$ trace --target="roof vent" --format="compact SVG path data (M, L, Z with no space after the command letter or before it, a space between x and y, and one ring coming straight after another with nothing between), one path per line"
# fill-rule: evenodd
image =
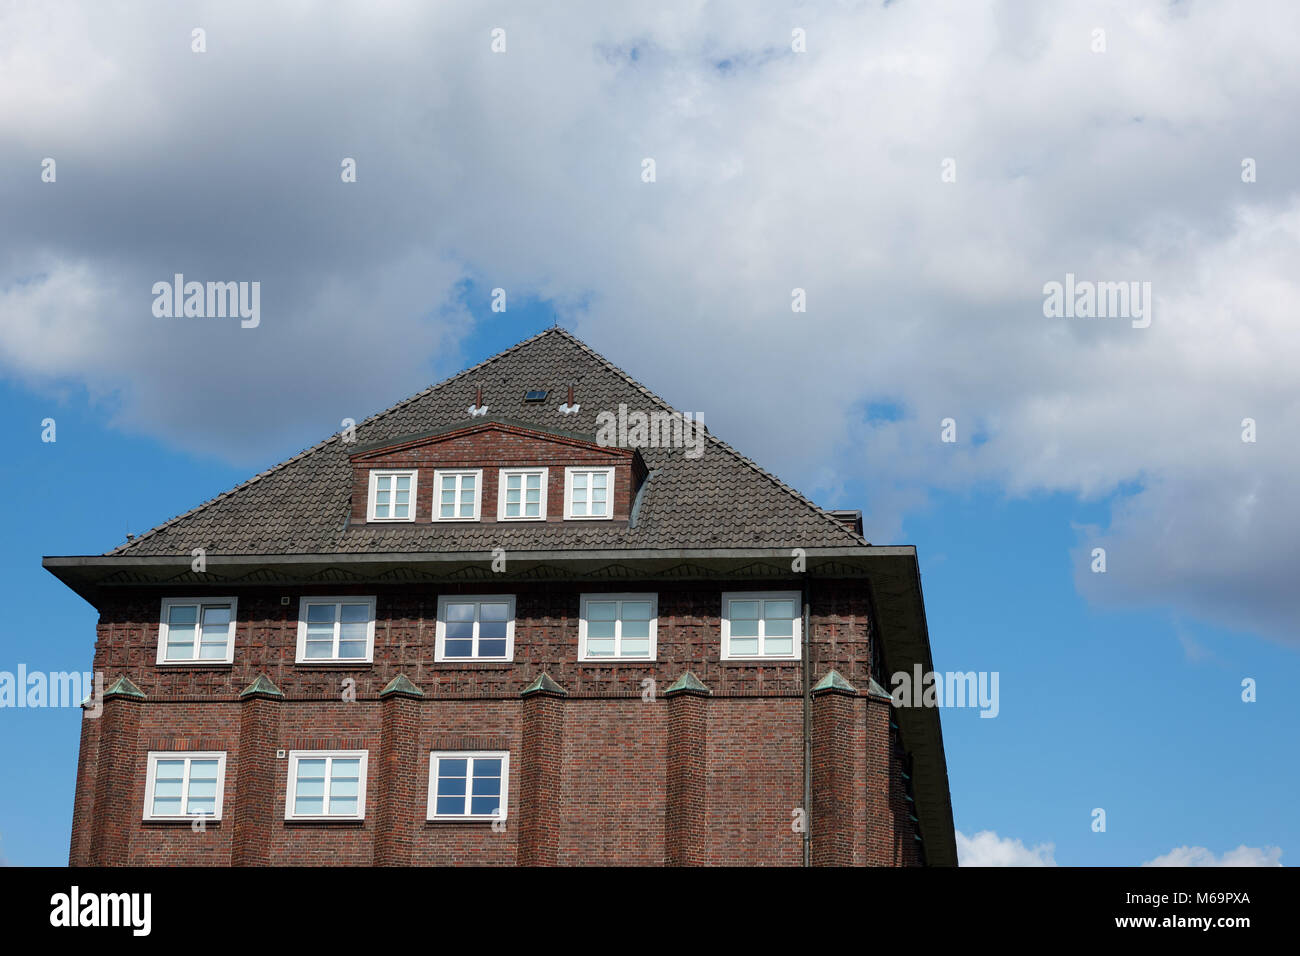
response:
M568 388L568 399L566 403L561 405L558 409L560 413L565 415L576 414L579 410L579 405L575 403L574 387L571 383Z
M478 386L476 389L474 404L467 409L468 413L471 417L479 417L485 415L488 409L483 403L482 387Z

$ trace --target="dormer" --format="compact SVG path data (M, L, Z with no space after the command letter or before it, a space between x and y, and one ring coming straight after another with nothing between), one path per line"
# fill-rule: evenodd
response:
M636 493L648 472L638 450L602 446L587 436L538 428L505 420L491 420L360 446L350 457L353 473L352 524L418 523L431 524L562 522L627 522Z

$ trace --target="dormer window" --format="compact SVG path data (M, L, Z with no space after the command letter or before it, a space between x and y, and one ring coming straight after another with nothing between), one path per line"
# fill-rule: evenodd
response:
M482 469L439 470L434 473L433 521L479 521L480 515Z
M547 469L506 468L499 471L499 498L498 521L546 520Z
M614 469L610 467L568 467L566 471L565 496L565 518L571 520L602 520L612 518L611 494L614 483Z
M371 470L370 475L367 521L415 521L415 509L417 472L413 470L389 471Z

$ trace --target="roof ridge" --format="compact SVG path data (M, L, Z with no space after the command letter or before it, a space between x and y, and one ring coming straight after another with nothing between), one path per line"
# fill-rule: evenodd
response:
M148 538L184 519L192 516L292 464L320 450L340 438L340 433L334 432L327 438L268 468L230 489L186 511L171 518L109 551L104 555L112 555L122 553ZM363 420L356 427L361 428L391 414L436 390L452 383L456 380L477 371L509 354L550 334L560 332L581 345L580 341L555 325L521 341L467 369L453 375L410 396Z
M868 543L865 537L858 535L837 518L795 489L731 446L706 428L705 435L711 441L785 492L810 508L833 526L856 542ZM670 411L677 411L675 407L633 378L628 373L566 330L558 329L563 335L648 397Z

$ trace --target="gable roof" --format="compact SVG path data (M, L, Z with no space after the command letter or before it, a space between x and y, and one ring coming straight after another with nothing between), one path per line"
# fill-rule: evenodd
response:
M626 404L630 410L674 412L673 408L563 328L550 328L357 424L355 442L345 442L338 433L244 483L110 551L108 555L186 555L199 546L211 554L261 555L488 551L496 547L519 550L840 547L867 544L863 537L710 433L700 458L686 458L681 449L640 448L649 472L630 525L603 522L514 524L350 524L351 460L357 449L476 422L467 413L480 386L490 415L544 430L596 437L598 413ZM558 413L573 383L580 412L568 416ZM526 389L549 388L545 402L523 402Z

